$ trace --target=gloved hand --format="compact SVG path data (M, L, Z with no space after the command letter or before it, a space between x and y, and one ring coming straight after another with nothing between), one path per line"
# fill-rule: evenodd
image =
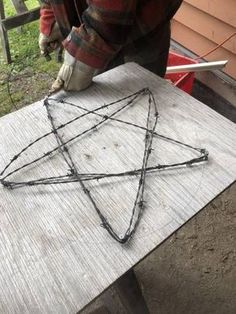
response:
M56 21L49 36L44 35L46 34L40 33L38 42L39 44L40 51L42 56L46 56L50 54L53 50L55 50L60 46L63 39L63 38L58 25Z
M50 93L53 93L58 91L63 88L67 91L79 91L87 88L92 83L92 79L95 73L96 69L87 65L86 64L82 62L77 60L73 57L66 51L65 52L64 62L60 70L56 80L54 82L51 88Z

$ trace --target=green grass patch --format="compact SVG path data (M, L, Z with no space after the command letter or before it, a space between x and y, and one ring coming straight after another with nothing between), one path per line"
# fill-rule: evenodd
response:
M25 105L33 102L43 97L47 94L48 90L60 67L60 64L56 63L54 56L51 62L47 62L44 58L40 56L38 45L39 27L39 20L25 25L18 29L14 29L8 32L11 54L13 62L9 65L7 65L3 57L1 45L0 46L0 116L1 116ZM13 6L10 0L4 0L5 10L6 16L11 16L16 14ZM26 0L25 3L29 9L30 9L40 6L37 0Z
M12 16L16 14L15 8L14 7L11 1L9 0L5 0L3 1L5 12L6 17ZM26 0L24 1L26 5L29 10L35 8L39 6L39 2L36 0Z

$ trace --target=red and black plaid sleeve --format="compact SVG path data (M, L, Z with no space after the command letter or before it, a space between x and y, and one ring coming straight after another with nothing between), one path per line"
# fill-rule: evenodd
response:
M63 34L66 38L63 43L66 50L77 59L95 68L103 68L124 45L130 40L143 36L171 18L182 2L182 0L86 0L76 0L77 5L76 7L73 0L45 0L44 2L48 5L50 1L52 10ZM80 19L74 20L74 12L80 15ZM82 17L82 26L79 22Z
M107 0L87 0L88 7L82 15L83 25L78 28L73 28L71 33L64 42L64 45L68 52L77 59L95 68L103 68L113 57L125 42L135 20L137 3L137 0L115 0L111 1Z
M47 36L49 36L52 30L52 28L55 22L55 18L53 10L51 6L50 1L44 0L45 1L41 1L40 16L40 32Z

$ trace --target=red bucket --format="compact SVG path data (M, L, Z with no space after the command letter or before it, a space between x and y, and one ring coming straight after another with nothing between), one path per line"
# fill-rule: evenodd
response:
M174 73L166 74L164 78L169 80L176 86L189 94L191 94L193 86L194 78L194 72L188 73L188 75L185 71L184 73ZM168 66L186 65L189 64L195 64L199 63L197 61L187 57L177 54L173 52L169 52L168 61Z

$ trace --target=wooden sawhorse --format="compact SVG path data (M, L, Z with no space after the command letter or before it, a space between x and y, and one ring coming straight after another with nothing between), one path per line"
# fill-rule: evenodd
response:
M40 9L39 7L28 11L27 7L26 6L22 0L12 0L13 4L16 9L17 15L16 15L12 17L7 17L6 19L4 7L3 0L0 0L0 35L2 46L3 54L5 59L7 63L11 63L12 59L11 58L10 47L7 32L12 29L16 28L23 25L38 19L39 17Z

